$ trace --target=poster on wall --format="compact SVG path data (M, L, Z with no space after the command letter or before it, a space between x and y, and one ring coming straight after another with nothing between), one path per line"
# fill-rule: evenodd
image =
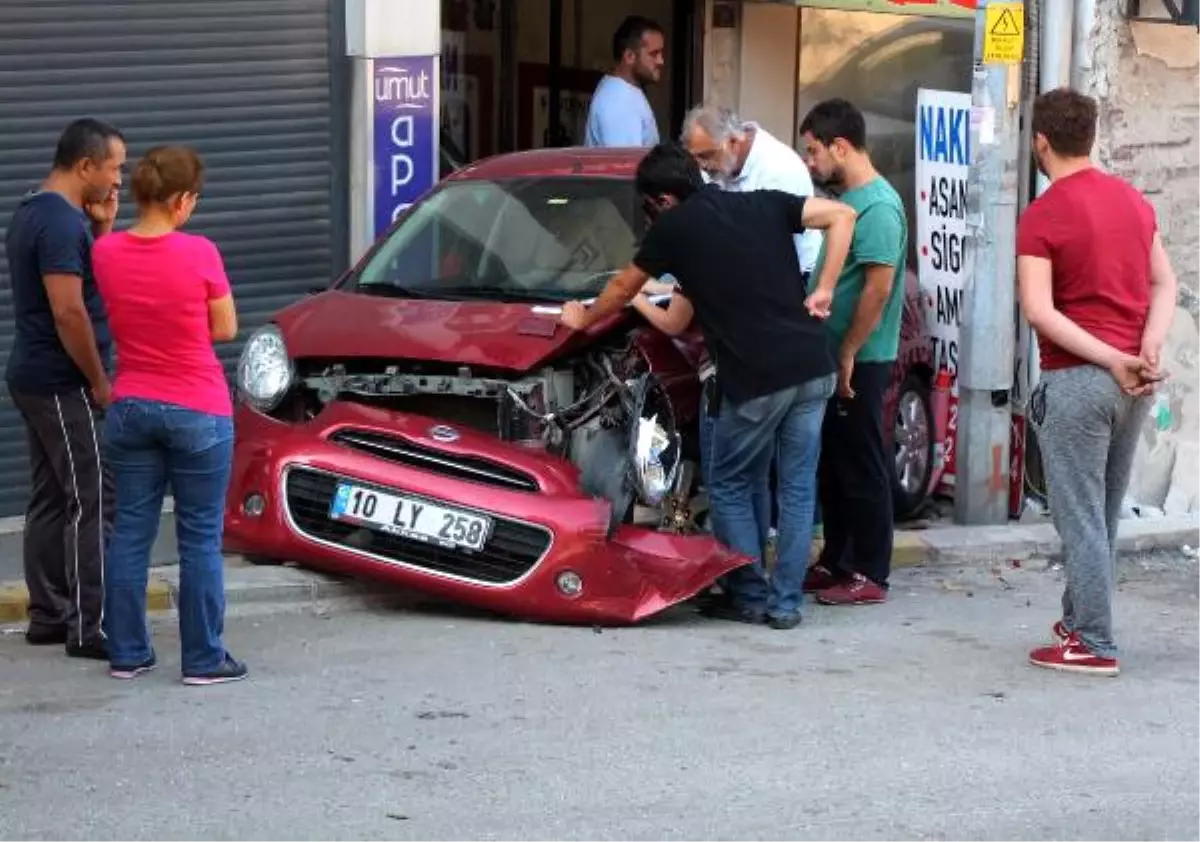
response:
M915 171L915 206L919 284L926 301L927 330L932 344L931 362L937 372L945 370L952 378L945 446L939 455L942 468L940 493L952 493L956 478L958 414L958 369L963 318L965 314L967 215L968 180L971 157L972 113L971 96L967 93L918 89ZM1014 361L1015 371L1010 448L1009 483L1009 514L1019 516L1023 502L1024 462L1024 430L1023 395L1028 389L1028 342L1019 342Z
M969 128L971 97L965 93L918 89L915 173L915 209L919 284L927 303L928 331L932 345L932 362L936 371L947 370L952 384L945 447L941 454L943 492L953 487L955 477L958 400L957 374L966 272L967 196L970 157Z
M438 93L437 56L374 59L373 70L373 148L372 153L374 237L381 235L404 210L434 185L438 174Z

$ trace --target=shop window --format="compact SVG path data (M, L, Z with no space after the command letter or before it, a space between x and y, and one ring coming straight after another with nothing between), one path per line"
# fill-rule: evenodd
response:
M974 44L974 20L966 18L927 17L806 8L801 12L800 33L797 124L817 102L834 97L847 98L862 110L867 123L868 143L875 165L905 200L911 232L915 231L914 198L916 104L918 88L970 92Z
M443 142L449 150L442 162L443 175L463 164L507 150L582 143L591 93L612 64L611 35L626 15L636 13L654 18L670 33L674 32L676 0L556 0L562 19L555 50L551 50L552 0L442 0L441 122ZM689 45L668 43L668 65L660 82L647 92L664 134L671 114L675 53L686 51ZM550 126L551 86L558 87L559 125Z

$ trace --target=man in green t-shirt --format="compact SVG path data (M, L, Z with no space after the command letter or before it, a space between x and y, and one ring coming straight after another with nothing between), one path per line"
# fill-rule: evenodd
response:
M819 562L810 569L804 588L825 605L852 605L884 602L887 596L893 540L892 472L884 445L883 406L898 351L904 294L904 273L907 248L907 218L899 195L874 167L867 151L865 121L860 111L846 100L834 99L817 104L808 114L799 129L807 149L806 162L814 179L858 212L851 250L839 278L828 324L838 343L838 389L825 413L818 481L825 545Z

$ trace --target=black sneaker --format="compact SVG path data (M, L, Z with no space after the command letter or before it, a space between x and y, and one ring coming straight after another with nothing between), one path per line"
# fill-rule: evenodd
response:
M114 664L110 665L110 676L115 679L122 680L131 680L154 669L157 665L155 654L151 653L150 657L145 661L137 665L131 666L121 666Z
M108 661L109 657L106 643L102 640L95 640L82 643L66 643L66 653L68 657L92 660Z
M778 630L790 630L795 628L801 624L802 620L802 616L798 613L780 617L768 616L766 622L771 629Z
M35 646L60 645L66 644L68 639L68 633L65 626L55 626L35 624L30 624L25 633L25 638L28 644Z
M239 681L247 677L248 670L245 664L236 660L227 653L222 664L209 672L187 675L183 675L183 684L191 686L203 686L228 683Z
M694 604L698 612L702 614L706 614L720 607L731 605L732 600L731 596L728 592L712 589L697 595L694 599Z
M753 625L762 625L765 619L765 614L760 611L756 611L740 607L730 601L707 606L699 612L704 616L709 618Z

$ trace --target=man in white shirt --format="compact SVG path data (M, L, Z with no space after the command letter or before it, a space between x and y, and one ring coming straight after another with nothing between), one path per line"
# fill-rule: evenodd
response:
M623 21L613 36L614 69L601 80L591 98L585 134L585 145L591 147L652 147L659 143L658 125L644 89L660 80L665 61L665 35L661 27L652 20L638 16L630 16Z
M777 139L756 123L744 121L730 109L708 104L694 107L685 118L681 140L709 178L725 190L741 192L763 189L772 189L803 197L814 196L814 187L809 171L798 153L790 146ZM796 243L802 272L809 276L815 267L821 249L822 234L813 229L797 236Z

